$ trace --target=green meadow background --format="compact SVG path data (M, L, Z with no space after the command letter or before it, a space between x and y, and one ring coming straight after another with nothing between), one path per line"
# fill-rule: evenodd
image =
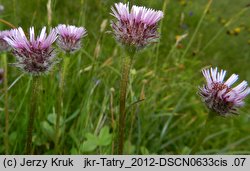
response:
M240 75L239 81L245 80L250 82L250 8L245 7L249 4L249 0L234 1L230 0L214 0L210 7L207 0L131 0L130 4L140 5L165 11L165 15L159 26L161 37L158 44L151 45L137 55L130 73L130 78L127 105L127 118L125 154L188 154L196 142L206 119L208 111L197 94L198 87L206 82L201 73L202 68L211 66L227 70L227 79L231 74L236 73ZM121 61L125 53L110 34L111 6L118 1L110 0L51 0L50 12L47 7L48 0L0 0L5 9L0 15L0 17L16 26L22 26L27 33L30 26L34 26L37 33L43 26L54 27L62 23L80 26L84 26L88 32L88 36L84 38L82 50L70 56L70 61L65 81L64 94L64 107L60 130L60 154L112 154L115 147L113 140L119 112L119 88ZM248 96L245 106L239 110L239 116L221 117L216 117L209 129L203 143L198 150L198 154L250 154L250 100ZM32 77L9 65L8 70L10 127L9 134L9 154L23 154L25 149L26 131L30 100L31 84ZM57 65L51 73L41 78L39 87L40 91L38 111L36 117L33 139L34 154L54 154L56 103L58 95L59 74ZM3 83L0 87L0 154L5 154L6 149L3 142L4 134L4 106ZM189 35L176 45L176 36L187 34ZM8 62L13 63L16 59L8 52ZM2 23L0 23L1 30L11 29ZM63 53L57 52L60 58L66 57Z

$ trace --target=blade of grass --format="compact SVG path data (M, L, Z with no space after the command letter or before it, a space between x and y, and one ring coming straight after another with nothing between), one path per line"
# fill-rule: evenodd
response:
M180 59L182 60L186 55L192 44L195 38L198 33L198 31L199 31L203 21L207 13L208 12L213 1L214 0L209 0L206 6L200 19L197 26L196 27L196 28L188 44L187 43L187 48L186 46L185 50L182 55Z

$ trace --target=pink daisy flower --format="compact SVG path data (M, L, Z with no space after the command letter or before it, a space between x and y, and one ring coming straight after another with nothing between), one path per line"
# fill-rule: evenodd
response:
M158 22L163 18L163 13L162 11L158 11L144 7L137 6L133 5L130 11L129 7L129 3L125 4L121 3L115 3L114 7L111 8L112 12L111 15L112 15L118 20L116 21L112 21L111 24L112 29L113 27L114 34L117 40L117 41L126 46L134 48L138 50L143 48L149 44L155 42L159 37L159 35L157 31L158 26Z
M56 27L57 32L59 36L57 40L57 44L63 51L67 52L71 52L71 53L75 52L81 48L81 39L87 35L87 32L85 28L83 27L76 27L71 25L67 25L61 24Z
M202 72L206 80L207 84L205 85L201 88L199 88L199 94L201 95L202 99L208 108L223 116L224 116L231 113L237 113L238 108L243 106L245 97L250 93L250 89L246 81L242 81L240 84L233 88L232 89L232 85L238 80L238 75L235 74L231 75L228 80L224 82L224 79L226 75L226 71L222 70L218 72L216 67L215 69L211 68L212 69L203 69Z
M14 64L16 66L20 68L24 71L31 74L38 75L43 74L51 70L51 69L58 61L56 58L56 54L52 45L56 40L57 38L57 34L55 30L53 28L47 36L46 30L46 26L45 28L44 26L39 36L35 37L34 27L31 27L29 31L29 40L26 36L22 28L20 27L16 29L11 30L9 36L5 37L4 40L11 46L13 50L13 54L14 54L18 62Z

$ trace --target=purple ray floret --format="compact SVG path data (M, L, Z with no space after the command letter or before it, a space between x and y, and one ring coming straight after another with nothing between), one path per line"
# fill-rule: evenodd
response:
M52 45L56 40L57 38L57 34L55 30L53 28L47 36L46 29L46 27L43 27L39 36L35 37L34 27L31 27L29 31L29 40L26 36L22 28L20 26L18 29L14 29L9 32L11 32L8 36L4 38L12 48L13 49L13 53L15 56L18 62L14 64L16 66L20 68L24 71L31 74L38 75L46 73L51 70L51 69L58 61L56 58L56 54Z
M57 32L59 36L57 42L57 44L63 51L72 53L75 52L81 48L81 39L87 35L87 32L85 28L83 27L78 27L70 25L64 25L61 24L56 27Z
M158 26L158 22L163 18L163 12L138 6L133 5L130 11L129 8L129 3L125 4L121 3L115 3L114 7L111 8L112 11L111 15L112 15L118 20L116 21L112 21L111 24L112 29L113 27L115 38L116 36L117 41L126 46L134 47L138 50L143 48L149 44L156 41L159 37L159 35L157 31Z
M204 101L208 108L223 116L224 116L231 113L237 113L238 108L243 106L245 97L250 93L250 89L247 82L243 81L238 85L232 89L232 85L237 81L238 77L239 76L235 74L231 75L228 80L224 82L224 79L226 75L226 71L222 70L218 72L216 67L215 69L211 68L209 69L203 69L202 72L206 80L207 84L202 87L199 88L199 93L201 96L203 101Z
M7 51L11 49L11 48L8 43L4 40L4 37L7 37L10 33L11 32L7 30L5 31L0 31L0 52Z

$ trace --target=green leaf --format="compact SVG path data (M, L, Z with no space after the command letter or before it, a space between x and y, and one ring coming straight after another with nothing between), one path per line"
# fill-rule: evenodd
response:
M87 141L89 141L95 144L97 144L98 140L98 139L99 138L94 135L90 133L87 133L86 135Z
M17 132L13 132L9 135L9 139L10 143L14 143L17 138Z
M184 155L190 154L190 153L192 149L191 149L187 146L183 146L185 147L181 150L181 154Z
M47 118L49 122L50 123L54 125L56 124L56 114L54 113L50 114L49 114Z
M112 140L112 136L109 132L109 127L106 126L102 128L99 134L98 139L98 145L101 146L106 146L110 144L111 144Z
M83 143L80 149L82 152L89 152L93 151L97 148L98 144L97 145L98 139L99 138L94 135L90 133L87 133L86 136L87 140L84 142Z
M74 147L72 149L71 147L70 154L73 155L77 155L78 153L77 149Z
M70 121L77 117L79 115L80 111L80 109L77 110L66 119L65 118L64 124L65 124Z
M129 141L127 140L124 145L124 153L127 154L134 154L134 153L136 149L134 145Z
M94 151L97 147L98 146L90 141L86 141L82 144L81 149L81 151L84 152L89 152Z
M98 136L93 135L95 134L87 133L85 137L87 138L87 140L83 142L83 143L80 149L83 152L89 152L93 151L99 146L106 146L111 144L112 140L112 136L109 132L109 127L106 126L102 128Z
M140 148L142 155L149 155L149 152L147 148L143 146Z
M49 114L47 118L50 124L55 125L56 125L56 117L57 119L56 113L52 113L50 114ZM61 116L59 120L60 128L63 124L63 119Z
M44 121L41 123L41 125L42 129L45 135L46 135L51 139L53 140L54 138L54 129L53 128L48 122Z

